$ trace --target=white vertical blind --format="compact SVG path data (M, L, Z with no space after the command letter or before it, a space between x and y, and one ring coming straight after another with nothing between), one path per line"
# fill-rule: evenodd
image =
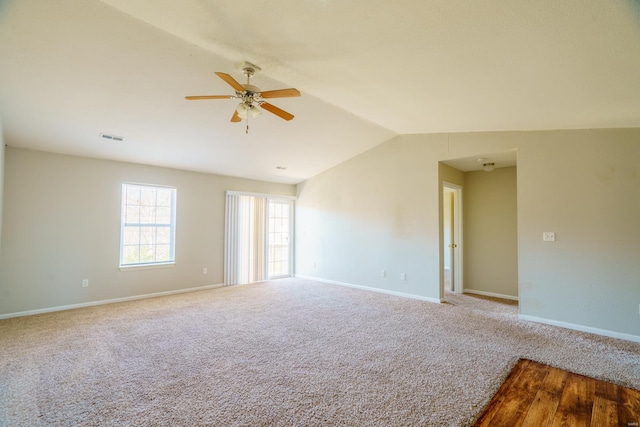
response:
M224 262L224 285L232 285L237 283L238 269L238 252L237 248L238 236L238 213L239 197L231 194L227 194L225 208L225 239Z
M267 201L266 197L253 196L227 193L226 198L225 229L225 258L224 281L225 285L245 284L265 280L265 228Z

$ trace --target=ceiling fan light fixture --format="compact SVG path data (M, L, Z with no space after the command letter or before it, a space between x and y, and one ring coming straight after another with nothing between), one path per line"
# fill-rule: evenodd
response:
M262 113L262 111L254 105L250 105L249 111L250 111L253 118L255 118L261 115Z
M487 172L490 172L494 170L495 168L495 163L491 162L487 163L484 163L483 166L483 170Z
M242 103L239 103L236 109L237 112L239 117L243 118L243 119L247 117L247 115L249 108L244 102L240 102Z

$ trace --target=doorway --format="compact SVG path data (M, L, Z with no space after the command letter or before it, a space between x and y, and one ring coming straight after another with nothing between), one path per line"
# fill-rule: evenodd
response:
M443 213L443 235L444 275L443 279L445 291L459 293L463 293L463 274L462 251L462 187L458 185L446 182L443 182L442 195L443 193L443 201L442 205Z

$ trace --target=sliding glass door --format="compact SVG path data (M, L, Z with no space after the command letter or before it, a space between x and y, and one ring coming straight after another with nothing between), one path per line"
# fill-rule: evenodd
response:
M225 255L224 284L231 285L249 283L271 279L291 276L293 268L293 216L294 203L292 198L272 198L267 195L262 195L228 191L226 197L225 238Z
M293 210L293 202L289 200L275 200L271 199L268 206L267 270L267 276L269 279L290 276L292 268L292 247L291 242Z

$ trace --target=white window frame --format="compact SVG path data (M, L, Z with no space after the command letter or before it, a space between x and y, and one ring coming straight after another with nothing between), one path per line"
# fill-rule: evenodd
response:
M119 263L119 269L125 270L166 267L171 267L175 265L175 245L176 217L177 191L176 187L150 184L128 182L122 184L121 205L120 250ZM126 223L126 216L127 196L127 187L135 187L151 189L156 191L160 189L167 190L171 190L171 208L169 228L169 259L158 261L148 261L133 263L123 263L125 240L125 229L127 226L150 227L167 227L167 223L159 223L155 222L149 223ZM153 209L158 208L157 203ZM139 238L138 245L141 245ZM154 242L154 246L159 245Z

